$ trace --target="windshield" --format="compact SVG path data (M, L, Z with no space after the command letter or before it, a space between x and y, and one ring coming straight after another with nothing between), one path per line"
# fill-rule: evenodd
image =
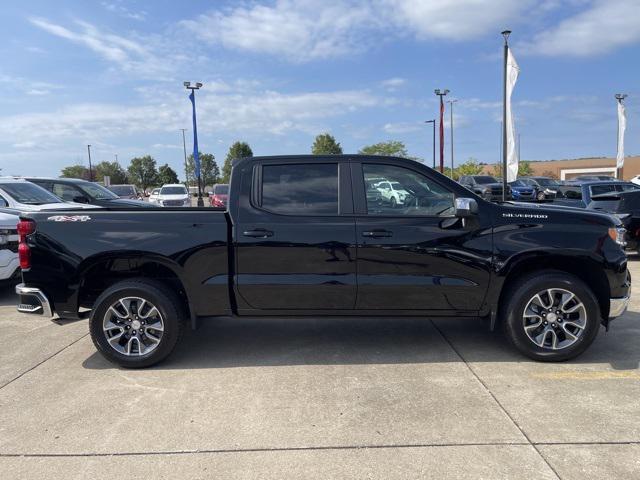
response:
M509 185L519 187L524 187L528 186L522 181L520 180L516 180L512 182L511 181Z
M109 185L109 190L119 196L128 195L134 195L135 193L133 186L129 185L111 185L110 187Z
M394 182L391 185L394 190L402 190L405 188L400 183Z
M535 180L539 185L549 187L556 187L560 185L554 180L545 178L544 178L536 178Z
M187 192L185 187L179 186L174 186L170 187L163 187L160 192L160 195L187 195Z
M227 195L228 193L228 185L219 184L221 185L216 185L214 188L214 194L223 195Z
M4 191L17 202L32 205L40 205L50 203L61 203L61 200L40 186L27 182L17 182L15 183L8 183L0 184L0 188Z
M97 200L108 200L117 199L118 196L104 187L98 184L90 183L78 183L77 186L90 197Z
M484 184L499 183L496 178L495 178L491 176L476 176L475 179L476 183L480 184Z

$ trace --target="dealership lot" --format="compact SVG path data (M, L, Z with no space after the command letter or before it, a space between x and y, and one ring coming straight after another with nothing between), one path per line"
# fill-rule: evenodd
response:
M158 367L140 371L117 369L97 354L87 334L86 322L50 321L16 313L10 287L0 293L0 469L3 478L109 478L126 473L127 478L533 478L587 479L592 478L640 478L640 302L635 295L629 310L578 359L564 364L540 364L525 359L506 345L499 334L489 333L479 321L400 319L225 319L205 324L196 332L189 332L175 354ZM640 261L631 256L630 271L636 279L640 274Z

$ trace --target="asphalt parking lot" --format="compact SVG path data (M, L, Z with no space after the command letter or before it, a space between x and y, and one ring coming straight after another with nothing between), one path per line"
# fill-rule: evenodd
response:
M535 364L507 347L500 334L489 333L479 321L400 319L227 319L203 325L197 332L189 332L172 358L154 369L134 371L115 368L95 353L85 322L52 321L16 314L10 287L0 294L0 477L4 479L141 478L381 478L628 479L640 477L640 304L637 293L628 312L606 333L602 329L592 348L577 360L561 364ZM632 276L640 278L640 261L631 257Z

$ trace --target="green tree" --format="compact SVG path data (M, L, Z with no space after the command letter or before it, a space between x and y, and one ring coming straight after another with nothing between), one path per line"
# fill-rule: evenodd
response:
M125 171L117 162L113 161L113 162L104 161L99 163L95 166L94 176L94 180L100 182L104 181L104 176L109 176L111 184L123 184L127 183L127 176Z
M158 184L164 185L165 184L175 184L179 183L178 174L167 164L163 164L165 165L160 166L158 170Z
M156 167L156 161L149 154L142 157L136 157L132 159L127 170L130 180L139 187L146 193L147 188L156 184L157 182L158 173Z
M89 170L84 166L79 164L75 165L64 167L61 172L61 177L66 178L74 178L88 180L89 178Z
M313 155L328 155L341 154L343 153L341 145L336 140L333 136L328 133L317 135L312 146L312 150L311 151Z
M526 161L520 161L518 167L518 172L517 177L525 176L529 176L533 175L533 170L532 170L530 162ZM493 165L492 172L493 176L500 178L503 176L503 163L498 163Z
M404 143L400 141L390 140L391 141L382 142L362 147L359 152L360 154L373 155L383 155L409 158L408 152Z
M463 175L477 175L482 173L483 167L478 162L475 158L469 158L467 161L461 164L456 168L454 170L453 174L453 178L457 180Z
M253 153L251 148L248 143L240 141L235 141L231 146L228 152L223 166L222 173L221 183L229 183L232 167L232 162L236 159L248 157L252 157Z
M217 163L213 154L199 152L200 168L201 179L203 187L212 185L218 182L220 173ZM194 184L196 184L195 162L192 154L190 154L187 160L187 176L194 179Z
M533 173L530 162L526 161L520 161L518 167L518 176L531 176Z

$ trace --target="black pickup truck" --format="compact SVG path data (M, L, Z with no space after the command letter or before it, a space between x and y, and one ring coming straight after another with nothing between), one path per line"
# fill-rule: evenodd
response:
M199 320L221 316L284 316L329 315L451 317L486 318L493 329L500 322L509 341L524 354L536 360L559 361L577 356L591 344L602 325L625 312L631 287L619 220L607 214L572 209L533 207L510 203L493 204L417 161L377 156L339 155L241 158L233 167L227 210L187 208L74 210L22 214L19 225L22 283L16 287L21 312L77 318L90 309L89 329L96 347L108 360L125 367L147 367L165 358L173 349L185 324L196 327ZM370 191L384 180L398 184L404 195L401 206L379 201Z

